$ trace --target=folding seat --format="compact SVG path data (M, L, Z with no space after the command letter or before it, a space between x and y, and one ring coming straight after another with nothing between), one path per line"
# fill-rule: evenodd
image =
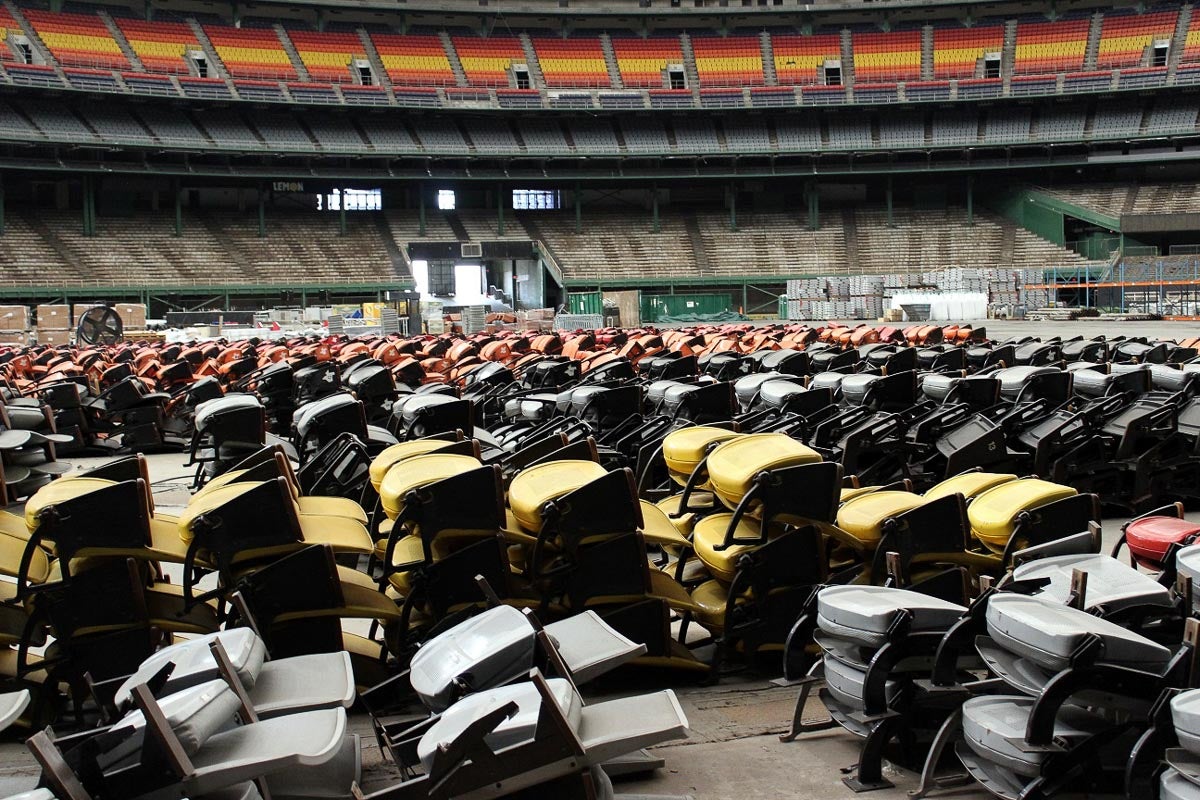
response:
M270 660L263 640L252 628L229 629L172 644L156 651L141 663L133 673L108 682L113 690L108 707L111 713L126 711L134 707L134 690L141 685L151 686L155 696L161 698L220 677L227 671L235 673L257 715L265 719L297 712L327 708L349 708L356 698L355 679L350 657L345 651L313 654ZM103 694L107 687L93 683L93 695Z
M1042 598L1002 592L990 596L986 609L987 638L980 639L976 647L990 670L1018 694L985 695L968 699L962 707L962 740L955 749L968 772L997 795L1006 796L1032 789L1047 794L1068 787L1097 789L1124 785L1124 763L1139 729L1125 720L1143 718L1163 690L1178 685L1191 668L1192 648L1186 644L1175 652L1129 629L1080 610ZM1051 688L1070 683L1071 695ZM1053 740L1058 746L1054 755L1044 746Z
M265 794L275 797L347 797L361 773L358 736L348 733L344 708L304 711L261 721L244 700L243 689L233 676L234 686L218 678L156 700L144 684L133 691L137 708L112 725L93 733L57 739L42 731L27 742L55 794L64 797L117 796L137 798L171 794L194 797L225 796L217 793L257 781ZM257 797L243 788L232 796Z
M379 427L367 424L364 404L348 392L339 392L296 407L292 422L296 447L302 461L306 460L341 434L350 433L356 436L370 451L377 452L398 441L391 433Z
M888 743L895 738L913 746L904 748L909 759L921 751L920 745L932 742L942 725L960 706L967 692L959 686L929 681L931 665L944 635L966 615L966 576L955 568L902 588L874 586L837 585L821 588L798 623L798 629L811 631L820 653L802 659L813 664L804 672L791 730L780 739L789 742L800 734L826 728L836 724L864 740L855 776L842 779L854 791L864 791L892 786L884 776L882 761ZM829 722L802 722L807 699L817 681L825 682L819 694L830 716Z
M452 796L468 796L485 787L491 792L506 795L529 789L569 798L611 796L611 785L599 765L613 758L685 735L687 721L672 690L585 705L572 683L562 678L545 679L536 669L530 673L530 681L470 695L447 710L416 744L425 774L367 796L374 799L427 796L435 784Z
M1160 572L1169 565L1178 549L1191 544L1200 534L1200 524L1187 521L1184 517L1184 506L1180 503L1175 503L1148 512L1122 525L1122 532L1112 551L1113 557L1117 557L1122 547L1128 546L1131 564Z
M375 549L361 512L358 517L303 513L297 501L293 485L285 476L257 481L236 481L210 489L193 498L178 520L178 535L186 544L183 592L189 606L204 597L227 595L241 578L264 564L313 544L329 545L336 553L347 555L368 555ZM341 575L345 593L357 596L385 621L397 621L400 610L376 592L367 576L348 570ZM200 569L217 571L220 579L219 589L204 595L195 595L195 587Z
M1007 562L1015 550L1087 530L1090 522L1099 522L1098 498L1093 495L1080 494L1074 488L1034 478L1023 478L1001 483L977 495L968 508L972 536L991 552L1003 554Z
M107 562L131 559L137 562L146 586L147 611L152 621L163 631L204 633L216 629L216 612L208 606L190 606L180 594L179 587L155 579L160 562L186 563L188 550L175 525L154 516L151 496L146 479L140 477L115 480L98 477L71 477L43 488L25 504L25 520L29 533L21 559L16 590L20 597L48 581L70 582L74 574ZM43 548L52 545L56 560L47 570ZM112 470L140 470L142 463L130 460Z
M824 578L825 560L821 555L822 528L832 521L841 485L841 471L837 464L823 463L815 452L783 434L748 434L718 444L697 468L695 473L704 474L716 500L731 512L711 513L694 524L690 549L712 578L694 588L691 598L698 607L689 616L712 634L718 645L714 658L716 663L738 645L751 657L757 651L780 648L804 598Z

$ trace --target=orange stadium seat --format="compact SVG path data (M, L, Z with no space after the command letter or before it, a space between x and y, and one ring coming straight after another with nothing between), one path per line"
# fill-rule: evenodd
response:
M933 33L934 37L934 57L933 72L935 78L941 79L974 77L978 61L988 53L1001 53L1004 42L1004 28L1000 25L988 25L971 28L935 28Z
M236 77L298 80L297 75L288 55L274 30L267 28L237 28L209 25L205 25L204 30L221 60L225 65L231 76Z
M335 83L352 82L355 78L349 66L355 58L366 58L365 48L356 33L340 32L289 31L288 34L312 80Z
M13 18L8 10L0 5L0 36L6 41L10 32L23 33L20 24ZM0 47L0 61L8 62L15 61L16 57L10 49L6 47Z
M582 35L567 39L546 37L534 37L532 41L541 71L547 86L574 87L612 87L599 37Z
M486 38L470 36L453 36L452 41L469 84L476 86L510 86L509 71L513 63L525 63L526 57L520 41L516 36L505 36Z
M184 56L188 51L200 49L195 32L186 24L181 22L163 21L150 22L125 18L116 18L116 22L134 52L148 71L155 72L187 74L190 70Z
M455 82L454 74L446 52L438 36L426 34L401 34L371 33L371 37L387 75L394 84L453 86Z
M1138 15L1109 15L1104 18L1097 56L1097 68L1107 69L1140 65L1146 50L1156 40L1173 38L1178 16L1176 10Z
M669 65L675 64L682 65L684 61L681 42L678 36L669 37L665 36L642 38L612 36L612 42L623 85L630 88L662 88L664 84L664 72Z
M1194 14L1191 18L1185 40L1183 53L1181 57L1182 61L1187 62L1191 62L1200 61L1200 14Z
M775 66L778 82L782 84L818 84L823 83L821 68L827 60L841 60L840 36L836 34L826 34L809 36L785 34L772 35Z
M761 43L758 38L749 36L735 36L725 37L696 35L691 40L699 79L702 86L760 85L764 83Z
M112 69L129 69L130 65L117 43L99 17L90 14L58 13L28 8L24 13L32 26L55 58L62 65L96 67Z
M1014 66L1014 73L1039 73L1082 70L1086 51L1091 19L1084 18L1051 22L1022 22L1018 24Z
M883 33L857 32L853 34L854 72L856 81L865 82L911 80L920 79L921 65L921 30L907 30Z

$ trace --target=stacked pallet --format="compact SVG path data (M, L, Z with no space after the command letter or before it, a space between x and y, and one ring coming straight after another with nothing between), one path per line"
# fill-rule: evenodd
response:
M922 291L984 294L988 299L989 309L1011 308L1022 304L1029 308L1040 308L1048 305L1048 292L1043 289L1025 289L1026 284L1040 284L1045 281L1041 270L984 269L980 268L949 268L928 271L874 275L833 276L825 278L794 279L787 282L786 297L788 318L796 320L849 319L881 319L896 295Z

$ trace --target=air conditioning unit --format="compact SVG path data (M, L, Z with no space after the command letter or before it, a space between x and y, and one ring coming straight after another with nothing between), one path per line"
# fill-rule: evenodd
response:
M461 256L464 258L482 258L482 243L461 243Z

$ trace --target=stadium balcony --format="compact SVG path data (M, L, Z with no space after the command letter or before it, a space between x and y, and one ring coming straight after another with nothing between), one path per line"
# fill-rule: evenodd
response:
M65 13L54 13L37 9L28 9L23 13L35 32L57 62L65 66L75 66L118 69L129 69L130 65L117 42L99 17L87 14Z
M180 11L147 22L116 6L92 13L0 8L0 26L8 46L0 48L0 87L40 87L92 93L105 92L262 103L492 109L652 109L745 108L973 101L984 99L1136 91L1200 83L1200 16L1160 6L1140 14L1120 9L1051 21L1032 15L965 26L943 18L921 26L882 31L865 22L837 23L842 32L800 33L785 27L766 27L750 36L744 26L725 36L707 28L562 32L511 28L487 36L461 29L420 26L401 34L380 23L339 22L337 31L317 32L303 23L266 27L253 19L238 27L221 18Z
M319 32L296 30L287 33L312 81L338 84L357 81L361 78L353 73L352 68L355 61L367 61L365 46L356 33L342 32Z
M294 81L300 79L277 33L273 29L240 28L206 25L204 31L219 58L233 78L260 78Z
M936 27L933 31L933 77L937 79L954 79L982 77L982 61L991 53L998 57L1004 48L1004 27L1000 25L982 25L970 28L952 27Z
M458 170L467 162L518 174L546 175L545 161L554 160L556 171L605 172L621 161L625 175L644 169L722 169L779 174L780 170L835 169L849 161L861 169L933 166L949 155L965 166L973 162L1017 166L1020 160L1085 159L1092 153L1128 151L1129 158L1148 158L1168 141L1185 153L1200 144L1200 94L1140 97L1128 105L1078 99L1068 104L1008 100L982 106L881 108L877 110L809 109L660 114L562 113L537 117L478 111L415 115L385 110L303 109L194 101L187 104L121 103L91 95L79 102L43 101L33 89L0 100L0 166L61 157L88 159L111 170L145 170L147 163L185 157L192 172L209 160L214 168L231 173L284 159L303 159L309 171L321 160L357 175L372 171L381 161L429 175L432 168Z
M826 63L841 60L841 46L840 37L835 34L803 35L776 33L771 36L777 80L781 84L813 85L823 83L825 79L822 69Z

